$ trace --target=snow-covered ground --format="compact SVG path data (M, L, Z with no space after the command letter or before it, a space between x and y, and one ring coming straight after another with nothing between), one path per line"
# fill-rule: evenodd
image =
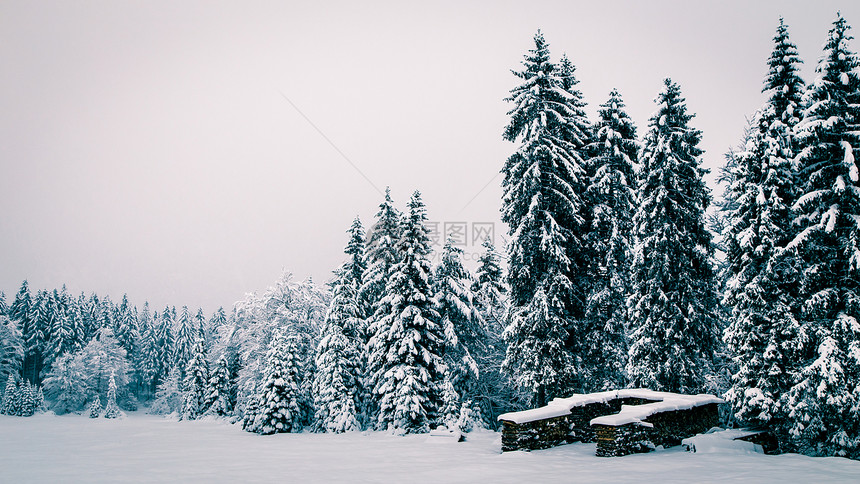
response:
M499 434L492 432L471 433L463 443L431 443L426 436L397 437L379 433L338 435L305 433L264 436L250 434L233 425L218 421L178 422L134 412L122 420L91 419L80 416L39 415L28 418L0 416L0 483L52 482L364 482L419 483L478 482L487 484L542 482L781 482L835 482L860 483L860 462L839 458L813 458L796 455L769 456L744 453L687 453L680 447L652 453L613 458L594 457L594 444L573 444L542 451L500 453Z

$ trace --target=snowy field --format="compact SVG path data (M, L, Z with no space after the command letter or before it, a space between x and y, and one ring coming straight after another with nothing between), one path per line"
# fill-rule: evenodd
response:
M86 417L42 415L26 418L0 416L0 483L59 482L365 482L418 483L479 482L487 484L543 482L779 482L783 483L860 482L860 462L839 458L812 458L796 455L768 456L757 454L687 453L678 448L617 458L595 458L593 444L573 444L543 451L500 453L499 434L492 432L472 433L464 443L429 443L426 436L397 437L378 433L339 435L302 433L262 436L246 433L237 426L210 420L178 422L134 412L123 420L90 419Z

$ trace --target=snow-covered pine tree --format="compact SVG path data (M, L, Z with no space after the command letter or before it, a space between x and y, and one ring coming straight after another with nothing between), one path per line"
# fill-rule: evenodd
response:
M135 351L132 357L136 391L145 401L153 397L157 383L156 378L158 366L155 329L153 325L153 321L148 302L145 302L143 307L138 314L137 322L139 337L135 344Z
M192 356L187 365L185 373L185 378L183 386L184 392L184 401L182 415L182 419L187 420L191 420L196 419L206 411L207 386L210 378L204 343L202 339L198 339L193 348L192 352Z
M21 405L21 396L18 387L16 376L17 375L11 374L7 379L2 401L2 406L0 406L0 414L15 416L19 414Z
M37 412L41 412L46 410L45 404L45 400L42 386L37 386L39 387L35 387L35 403Z
M850 40L849 27L842 15L837 15L824 46L824 53L816 69L817 77L804 95L802 118L795 129L801 149L795 160L800 180L807 181L794 207L797 212L795 223L801 230L789 246L797 251L802 272L801 300L803 305L800 316L803 326L793 344L802 351L797 380L788 396L788 429L798 450L812 454L860 457L860 395L857 390L860 380L860 211L860 177L855 154L860 148L860 78L858 74L858 56L847 47Z
M710 372L720 330L716 316L718 300L712 264L711 236L704 225L704 215L711 198L701 176L707 171L700 167L702 150L697 148L702 133L688 125L693 116L689 114L678 85L666 78L663 91L657 97L658 110L650 119L641 159L643 164L638 190L639 207L634 217L636 243L633 262L633 292L629 301L632 334L627 369L629 381L632 386L684 393L694 393L703 389L705 378Z
M197 338L197 332L194 328L194 324L187 306L183 306L176 321L175 326L173 345L174 355L174 364L183 372L183 376L189 360L193 357L194 344Z
M7 380L10 375L14 375L20 374L24 356L24 352L23 339L17 321L11 319L4 315L0 315L0 382Z
M172 369L176 368L174 355L175 349L173 327L174 323L172 314L169 307L165 307L160 318L153 322L155 330L155 337L157 352L157 382L162 381L170 373Z
M504 276L499 255L489 235L482 241L483 252L479 258L472 289L477 298L480 311L489 328L501 329L507 296L507 289L504 282Z
M126 351L128 355L133 355L135 349L134 344L139 338L139 330L133 307L129 302L126 294L123 294L122 300L120 304L116 309L113 320L113 328L115 336L122 346Z
M409 213L404 225L402 236L396 245L397 257L386 285L385 294L377 306L370 329L369 354L369 368L373 391L379 406L376 427L381 430L409 433L425 432L438 421L438 412L442 403L442 385L446 376L446 369L442 358L445 347L445 333L438 314L434 308L436 304L430 284L430 240L427 234L425 207L417 190L408 202Z
M36 408L36 398L34 386L28 381L24 380L20 385L19 389L21 396L21 405L20 416L28 417L34 415Z
M587 208L583 198L586 173L580 151L587 141L581 97L577 91L570 91L575 84L572 66L559 68L551 62L548 45L539 31L534 37L535 47L525 57L523 71L513 73L523 81L506 100L512 103L511 120L504 133L504 139L521 144L504 165L502 220L509 225L510 242L508 246L510 307L505 336L508 347L504 368L519 386L532 392L534 405L542 405L554 397L565 395L581 386L580 363L577 346L585 298L584 277L571 278L574 272L581 272L585 247L582 239Z
M244 410L242 417L242 426L243 430L254 433L260 433L261 424L260 399L258 393L255 391L248 396L248 402Z
M305 383L301 362L298 357L298 344L297 337L293 335L287 335L279 330L275 330L266 359L265 374L259 396L259 408L255 422L256 432L266 435L277 433L300 431L302 427L301 423L303 418L300 400L302 396L301 387Z
M390 194L390 189L386 187L385 197L378 210L375 224L369 229L366 239L365 260L364 264L365 270L357 299L361 302L362 308L368 312L368 327L373 321L373 317L380 300L385 296L385 290L393 265L398 262L398 254L395 246L400 238L402 230L402 214L394 207Z
M234 405L232 400L231 381L229 367L229 363L226 355L222 355L218 360L209 380L205 402L206 412L213 415L220 416L228 416L232 414Z
M735 205L727 214L724 244L727 282L724 301L733 310L724 337L737 369L726 397L732 404L735 417L749 424L779 426L785 417L781 402L792 383L792 367L797 356L790 341L798 334L799 324L796 318L796 296L799 280L794 257L784 249L793 237L791 206L796 198L792 160L794 153L793 129L798 121L804 84L799 75L799 60L795 46L789 39L787 27L780 18L763 90L769 99L756 114L748 132L745 149L733 156L734 165L727 193Z
M349 236L349 240L343 252L348 256L345 266L349 273L349 280L352 281L359 290L363 284L367 267L367 262L365 251L367 243L363 226L357 215L348 231ZM357 299L358 303L359 316L362 320L370 314L370 308L367 302ZM362 334L364 341L366 343L366 336Z
M117 387L115 379L115 374L112 372L109 378L109 382L107 396L107 401L103 417L107 419L115 419L122 415L121 411L117 405Z
M463 250L455 245L455 241L449 238L443 246L440 262L433 275L433 288L441 323L446 332L445 361L451 386L446 404L448 413L441 417L449 424L457 421L464 403L471 402L476 396L475 391L480 374L479 368L474 355L481 355L486 352L488 341L487 326L478 308L477 298L472 291L473 279L462 263ZM477 416L483 420L483 416Z
M591 280L590 291L586 304L585 328L583 332L583 357L586 376L583 389L587 391L598 391L625 387L626 383L625 369L627 353L627 317L626 300L631 292L631 274L633 218L636 208L636 185L635 170L639 148L634 124L624 109L625 105L619 92L613 88L606 103L600 105L599 118L594 130L595 136L587 150L590 156L588 163L590 182L586 192L591 212L587 243L591 252L589 274Z
M360 430L360 411L363 405L364 391L363 387L360 349L364 346L351 330L361 323L357 301L357 286L351 266L356 260L349 260L336 273L331 303L324 323L322 337L316 350L314 382L313 386L316 427L322 431L338 433Z
M100 397L97 393L94 398L89 407L88 414L89 418L100 418L102 409Z

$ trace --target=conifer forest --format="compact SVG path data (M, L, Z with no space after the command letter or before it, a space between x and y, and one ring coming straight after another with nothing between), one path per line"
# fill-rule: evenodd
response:
M23 417L48 412L121 420L130 411L169 416L181 421L219 418L252 434L380 432L397 435L426 434L440 427L461 432L496 431L501 413L539 407L572 394L629 388L724 397L721 426L766 428L776 436L783 452L860 459L860 161L860 62L848 22L838 13L826 33L819 59L801 59L787 23L779 18L769 55L761 52L765 104L750 107L743 138L727 154L717 176L721 187L708 187L696 121L697 99L670 77L662 83L646 126L636 126L626 109L624 93L606 84L604 94L581 92L575 60L538 31L510 77L512 88L504 97L509 122L499 132L510 145L510 157L498 160L503 195L500 204L505 243L485 239L472 269L453 238L433 247L423 192L395 201L387 188L371 221L357 218L343 232L343 254L329 281L298 280L287 271L268 287L211 312L188 306L153 307L142 293L116 299L95 293L74 293L63 287L32 287L25 279L16 294L0 294L0 414ZM814 77L802 76L801 63L814 63ZM597 106L597 117L587 115L587 105Z

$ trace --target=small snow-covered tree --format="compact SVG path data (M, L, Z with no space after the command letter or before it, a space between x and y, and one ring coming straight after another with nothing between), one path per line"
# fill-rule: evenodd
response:
M13 374L8 377L3 396L2 405L0 408L0 414L3 414L11 416L16 416L20 414L21 404L21 396L16 379L16 375Z
M361 343L354 334L348 336L347 329L356 327L360 321L357 299L357 284L347 262L336 273L337 278L334 284L332 300L324 324L322 337L316 351L316 369L313 386L316 427L322 431L338 433L360 430L359 413L362 406L362 360L359 348Z
M634 218L636 242L633 261L630 322L632 331L627 368L629 383L634 386L684 393L697 392L703 389L706 376L711 372L713 356L719 342L717 334L720 330L716 316L718 301L712 264L711 234L705 228L704 215L711 198L702 178L705 170L700 167L702 151L697 147L702 133L688 125L693 116L689 114L678 85L666 78L663 91L657 97L658 110L650 119L642 154L642 171L638 188L639 206Z
M115 375L113 371L109 378L109 382L107 396L107 402L105 407L104 418L109 419L114 419L121 416L121 412L117 405L117 386L115 380Z
M149 410L150 414L164 415L176 413L180 412L184 402L183 398L184 394L181 387L181 376L177 368L173 368L164 380L158 385L154 399Z
M221 355L209 380L205 402L206 412L213 415L220 416L228 416L232 414L233 408L229 363L226 355Z
M192 351L192 357L188 363L185 374L184 386L184 401L182 413L182 418L186 420L192 420L197 418L206 411L207 386L209 381L209 372L204 343L202 339L198 339Z
M265 435L276 433L301 431L302 411L300 403L301 395L300 389L304 383L302 373L301 362L298 358L298 342L295 336L284 334L276 329L266 359L265 375L259 396L259 409L255 420L257 432Z
M37 408L36 396L34 387L30 383L29 381L24 380L19 387L19 389L21 396L21 406L20 415L25 417L34 415Z
M94 398L89 407L88 414L89 418L99 418L101 415L102 407L99 395L97 393Z

